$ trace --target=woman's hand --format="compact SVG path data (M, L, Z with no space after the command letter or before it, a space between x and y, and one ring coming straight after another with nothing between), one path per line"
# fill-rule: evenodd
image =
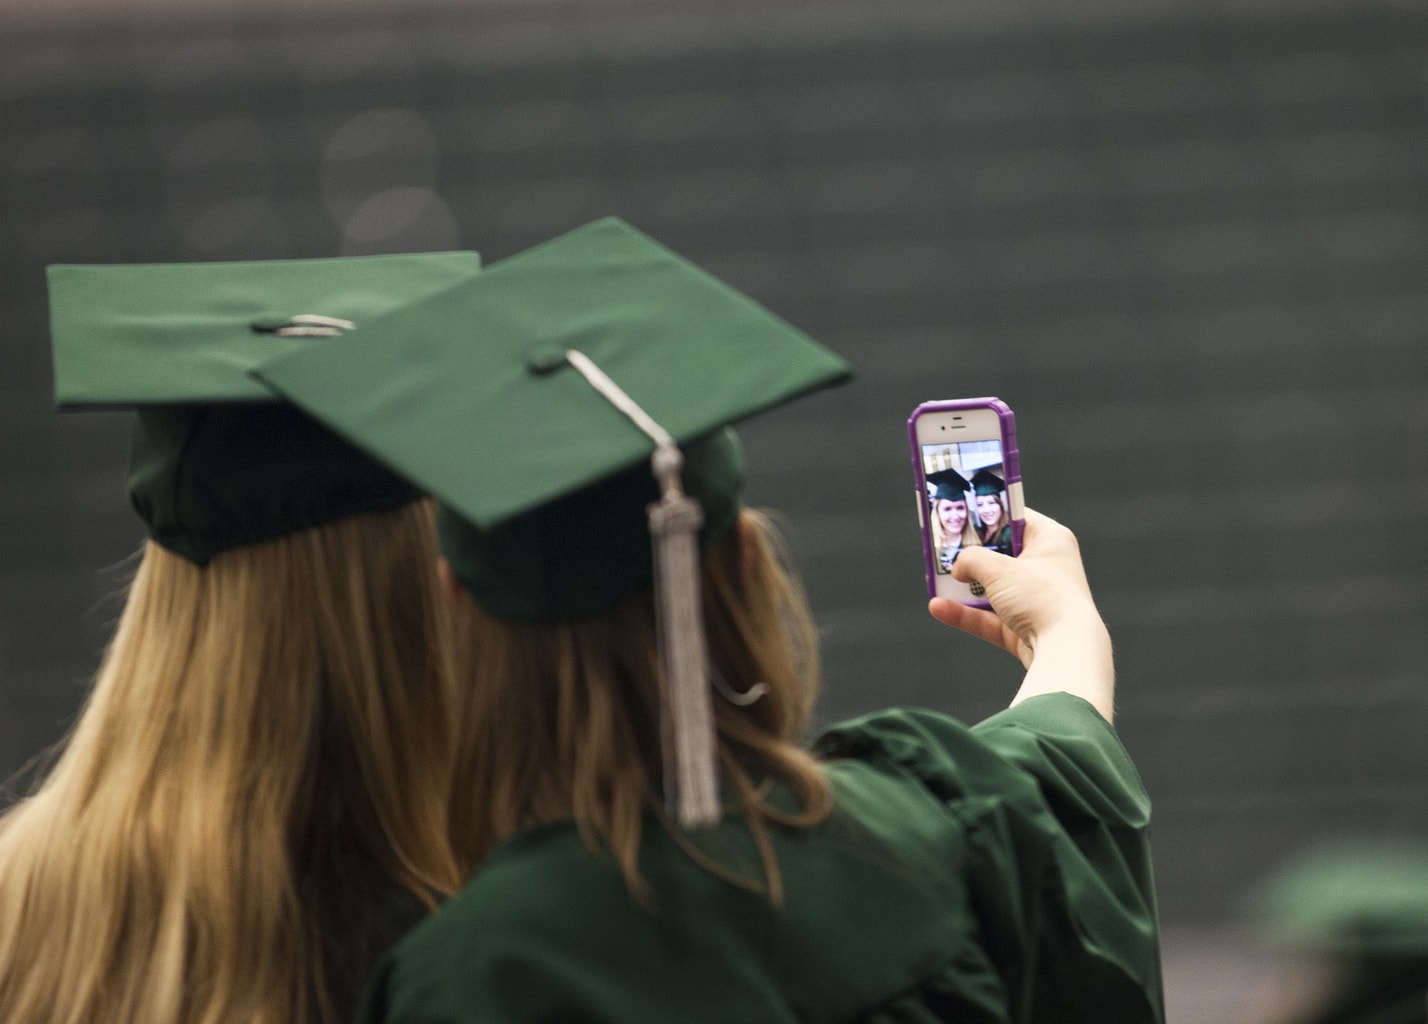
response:
M1038 635L1064 620L1097 615L1080 557L1079 546L1071 531L1054 520L1028 508L1022 553L1016 558L981 547L964 548L951 570L953 577L963 582L980 581L995 612L969 607L947 598L932 598L928 608L936 619L1011 651L1029 668Z
M964 582L978 581L985 588L991 611L966 606L947 598L932 598L928 610L938 620L1005 649L1017 657L1029 672L1012 704L1036 693L1070 691L1090 701L1110 721L1112 714L1114 683L1109 637L1093 601L1074 534L1055 521L1028 508L1022 553L1015 558L983 548L965 548L951 569L954 577Z

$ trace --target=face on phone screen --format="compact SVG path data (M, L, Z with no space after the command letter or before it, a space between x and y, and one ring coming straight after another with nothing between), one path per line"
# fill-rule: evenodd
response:
M939 575L948 575L959 554L970 546L986 546L1008 554L1012 553L1011 524L1001 441L992 439L920 445L927 495L927 524L931 539L934 571Z

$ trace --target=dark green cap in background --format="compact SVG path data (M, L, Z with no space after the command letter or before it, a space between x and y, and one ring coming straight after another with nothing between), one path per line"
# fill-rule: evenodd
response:
M1302 947L1390 956L1415 954L1428 961L1428 852L1418 840L1342 840L1301 851L1258 888L1252 899L1252 915L1270 936L1282 942Z
M1006 489L1004 479L987 469L979 469L972 477L970 482L976 496L999 495Z
M415 488L299 411L283 403L248 373L256 363L318 343L342 344L342 337L312 337L312 332L360 330L365 321L477 273L480 259L474 252L226 263L57 266L48 267L57 405L63 407L138 406L129 477L130 499L155 541L201 565L218 552L365 511L396 507L420 495Z
M442 544L459 577L483 607L501 617L526 620L573 620L610 606L651 578L651 546L643 507L658 494L649 470L653 443L564 360L569 348L583 352L681 445L686 457L686 490L705 506L705 543L732 522L738 508L743 463L726 425L851 375L846 363L773 314L619 220L606 218L497 264L478 276L373 321L341 342L274 359L254 371L267 384L446 503Z

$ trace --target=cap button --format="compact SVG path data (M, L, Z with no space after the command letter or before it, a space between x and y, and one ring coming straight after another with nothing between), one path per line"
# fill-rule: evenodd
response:
M566 349L562 346L549 343L545 343L534 347L527 352L525 358L525 365L530 373L540 376L549 374L567 364Z

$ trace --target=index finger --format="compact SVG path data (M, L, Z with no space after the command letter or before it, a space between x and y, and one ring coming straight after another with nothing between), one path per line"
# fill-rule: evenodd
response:
M928 610L935 619L985 641L1000 645L1003 633L1001 620L991 611L963 604L950 598L939 597L929 600Z

